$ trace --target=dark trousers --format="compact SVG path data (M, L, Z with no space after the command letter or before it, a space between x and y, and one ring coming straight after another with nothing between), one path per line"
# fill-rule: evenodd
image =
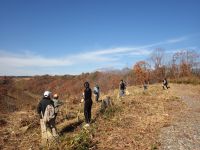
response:
M99 94L95 94L95 101L98 102L99 98Z
M165 88L168 89L169 88L167 84L164 84L163 87L164 90Z
M84 111L85 121L86 123L90 123L91 119L91 113L92 105L92 101L90 102L85 101L84 106Z

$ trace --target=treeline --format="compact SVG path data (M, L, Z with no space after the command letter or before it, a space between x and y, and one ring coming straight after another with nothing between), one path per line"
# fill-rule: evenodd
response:
M188 82L200 83L199 81L200 75L200 55L197 51L191 50L182 50L172 53L165 53L164 49L159 48L154 50L151 54L148 59L148 61L140 61L136 63L133 67L133 73L135 77L135 83L137 84L141 84L146 80L150 81L151 82L160 82L164 77L171 79L171 81L176 82L182 82L183 80L183 83Z
M41 76L37 76L33 77L29 80L22 81L24 90L30 91L32 93L42 95L43 91L48 90L52 91L59 94L63 99L70 99L75 103L79 101L82 94L84 88L83 85L85 81L88 81L93 88L96 83L101 87L101 92L106 93L114 89L118 88L120 80L122 79L129 85L142 85L146 79L150 83L154 83L161 82L165 78L170 79L170 82L193 83L197 84L200 83L200 64L199 53L195 51L186 50L182 50L178 52L171 54L167 54L164 50L159 48L154 50L149 57L147 61L139 61L134 65L132 69L124 69L116 71L98 72L98 71L91 73L83 73L79 75L50 76L49 75Z

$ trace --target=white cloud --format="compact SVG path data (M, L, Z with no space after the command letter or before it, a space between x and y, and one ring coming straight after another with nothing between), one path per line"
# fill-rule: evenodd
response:
M159 42L146 45L139 46L125 47L117 47L111 48L92 51L88 51L84 53L75 54L71 54L67 56L61 57L47 58L43 56L40 56L31 52L27 51L23 53L18 54L0 50L0 74L5 74L3 73L9 74L9 72L15 73L16 72L18 74L26 72L27 68L31 67L38 68L39 72L35 70L33 71L28 70L30 71L26 74L41 74L39 73L46 74L42 72L42 68L48 67L51 68L58 67L62 67L69 66L67 67L75 66L81 64L81 65L88 64L96 63L97 65L95 66L104 66L107 64L116 64L121 59L125 56L130 56L132 57L140 55L145 56L149 55L151 52L153 47L169 44L172 44L180 42L186 40L186 37L181 37L179 38L175 38L164 41Z
M57 58L48 58L40 56L33 54L28 55L27 53L18 54L12 53L8 53L4 51L0 51L0 68L4 65L16 67L30 67L28 66L37 67L47 67L66 66L70 66L75 64L93 62L113 62L118 60L112 56L116 54L125 54L129 53L133 55L146 54L147 54L148 50L139 50L139 48L131 47L123 47L121 48L115 48L100 50L92 52L86 52L82 54L77 54L71 55L67 57Z
M184 41L188 38L184 36L184 37L175 38L167 40L166 42L169 43L176 43Z
M1 66L5 65L9 66L18 67L30 67L28 66L37 67L48 67L61 66L72 65L72 61L71 63L69 60L62 58L57 59L55 58L47 58L40 56L31 54L31 55L24 54L18 55L20 54L9 53L2 51L1 50L0 62Z

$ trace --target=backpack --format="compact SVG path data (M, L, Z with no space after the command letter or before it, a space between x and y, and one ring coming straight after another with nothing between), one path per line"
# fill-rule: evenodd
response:
M44 122L48 122L55 117L55 111L54 106L50 105L46 105L48 106L46 107L45 112L43 118Z
M58 105L59 107L58 100L57 99L53 99L54 105L54 112L57 113L58 113Z

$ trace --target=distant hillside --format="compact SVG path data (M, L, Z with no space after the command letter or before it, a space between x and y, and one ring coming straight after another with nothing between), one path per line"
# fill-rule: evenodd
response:
M36 99L38 98L36 94L35 96L25 89L21 87L19 83L22 82L26 81L24 78L19 80L15 78L11 77L1 77L0 80L0 112L7 113L16 111L20 110L31 109L35 109Z
M75 75L53 76L46 75L42 76L37 76L29 77L31 76L15 77L0 77L0 86L1 84L0 93L1 94L0 103L2 108L1 111L8 111L20 110L24 107L30 107L34 109L37 103L42 96L44 91L47 90L51 91L53 93L58 93L61 99L65 100L67 99L76 103L80 100L84 87L83 85L85 81L89 81L91 88L93 88L95 84L98 84L102 93L107 93L111 90L117 88L121 79L127 80L127 73L121 74L120 72L119 74L111 72L96 72L92 73L83 73L80 75Z

